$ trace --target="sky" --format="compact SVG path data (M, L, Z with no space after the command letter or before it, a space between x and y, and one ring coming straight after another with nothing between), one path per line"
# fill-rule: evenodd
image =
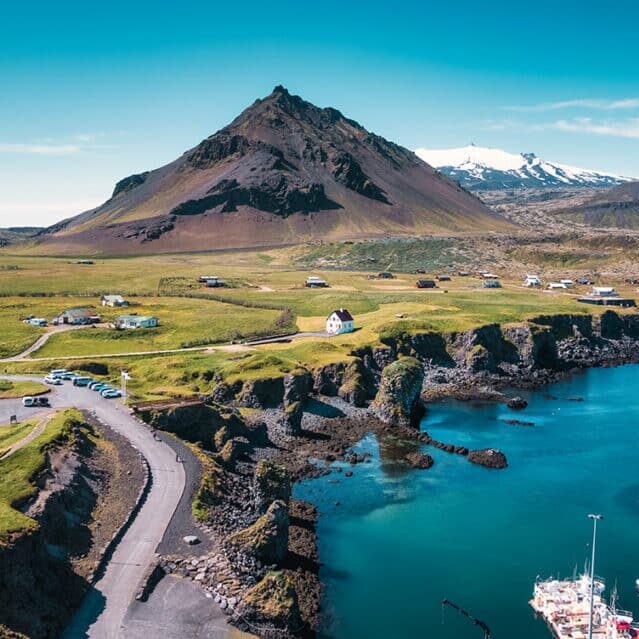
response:
M369 129L409 148L448 148L473 144L534 153L549 160L639 177L639 40L636 35L639 5L635 0L536 2L532 3L423 0L416 2L335 1L311 2L214 2L146 0L101 3L36 1L5 3L0 11L0 226L47 225L95 206L109 197L116 181L125 176L164 165L232 120L241 110L279 84L319 106L334 106Z

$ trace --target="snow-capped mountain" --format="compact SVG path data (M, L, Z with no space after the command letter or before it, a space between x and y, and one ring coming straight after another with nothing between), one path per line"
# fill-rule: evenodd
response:
M418 149L414 152L422 159L469 190L533 187L563 187L570 186L609 187L633 180L633 179L598 171L580 168L544 160L531 153L512 154L502 150L477 146L473 144L462 148L446 149Z

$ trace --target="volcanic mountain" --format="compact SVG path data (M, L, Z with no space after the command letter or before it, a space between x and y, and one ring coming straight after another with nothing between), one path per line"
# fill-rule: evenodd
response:
M166 166L124 178L116 184L112 197L102 205L49 228L39 235L35 247L38 251L64 253L92 251L105 254L186 251L292 244L310 240L332 240L429 233L463 233L509 229L511 224L480 202L477 198L429 166L410 151L368 131L333 108L318 108L279 86L265 98L256 101L229 124Z
M629 182L605 191L582 204L573 208L559 212L559 216L598 227L614 227L632 229L639 229L639 182Z
M465 147L449 149L418 149L414 152L421 158L470 190L486 190L524 188L599 187L609 187L629 181L631 179L604 172L580 168L538 158L534 153L523 153L513 154L499 149L483 147L472 144Z

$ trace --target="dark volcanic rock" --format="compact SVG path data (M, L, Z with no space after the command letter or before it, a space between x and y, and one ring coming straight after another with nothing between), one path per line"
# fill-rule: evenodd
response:
M405 458L408 462L413 468L424 469L429 469L434 464L434 460L431 456L427 454L416 453L409 453Z
M291 496L291 476L289 471L285 466L266 460L260 460L255 467L254 482L255 506L258 512L265 512L269 505L274 501L278 500L288 504Z
M486 449L482 449L470 451L467 457L470 462L490 468L497 469L502 469L508 467L506 456L501 451L491 448Z
M420 395L424 378L424 371L419 361L410 357L404 357L386 367L382 373L379 390L371 406L374 412L381 421L399 426L418 426L420 420L424 413L424 409L420 399Z
M519 396L516 396L509 399L506 403L507 407L514 410L523 410L528 406L528 402L523 398Z
M112 196L115 197L131 190L144 183L149 174L149 171L129 176L116 183Z
M336 181L364 196L388 204L390 204L383 190L372 181L364 172L361 166L350 153L343 151L339 151L332 159L333 169L332 173Z

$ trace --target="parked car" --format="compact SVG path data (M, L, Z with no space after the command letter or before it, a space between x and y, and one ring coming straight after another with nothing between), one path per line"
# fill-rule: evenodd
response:
M94 380L88 384L89 389L93 390L94 386L101 384L103 384L105 383L98 380Z
M78 377L80 377L81 376L77 374L72 372L66 372L59 376L60 378L61 379L67 381L71 381Z
M22 405L25 407L32 407L36 405L34 401L34 397L26 396L22 398Z
M113 387L109 385L105 385L102 389L98 390L101 395L106 392L108 392L112 390L115 390L114 387Z
M68 369L54 369L49 372L49 376L54 377L60 377L66 373L69 373Z
M82 387L86 387L90 384L94 382L93 378L89 377L82 377L80 376L73 379L73 385L75 386Z
M50 406L49 398L45 396L38 396L33 398L34 404L35 406L46 407Z
M99 392L110 387L106 384L102 383L98 383L90 386L91 391Z
M109 399L122 397L122 392L116 389L109 389L111 390L106 390L101 393L103 397Z
M44 382L47 384L52 385L62 385L63 382L62 382L61 378L49 375L44 378Z

